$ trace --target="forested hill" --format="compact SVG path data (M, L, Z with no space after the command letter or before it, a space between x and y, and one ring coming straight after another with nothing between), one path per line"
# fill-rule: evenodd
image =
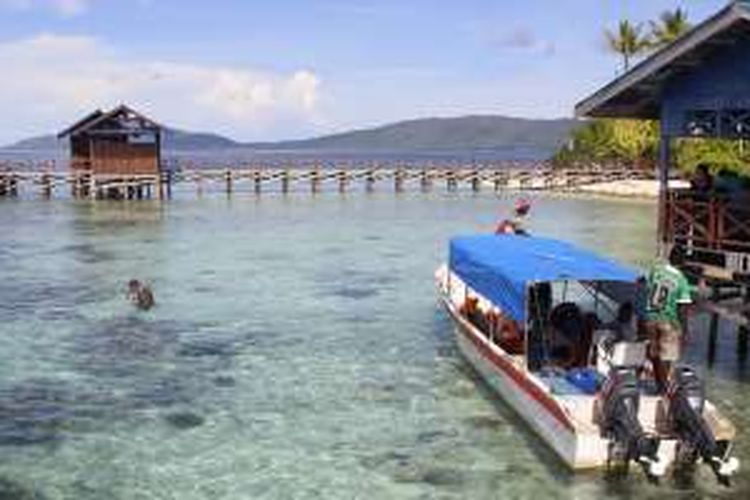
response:
M216 134L187 132L170 129L166 131L163 142L164 148L168 150L181 151L214 149L244 148L291 150L297 149L314 150L360 150L367 151L388 150L392 151L445 150L464 150L506 148L527 148L553 152L570 137L571 130L579 123L571 119L541 120L522 119L500 116L467 116L455 118L432 118L404 121L375 128L358 130L304 140L256 143L243 143ZM7 147L19 150L46 150L64 147L66 141L58 141L54 135L45 135L24 140Z
M404 121L375 128L358 130L306 140L266 144L256 144L255 147L266 147L290 149L327 149L400 150L481 149L525 147L546 150L555 150L566 141L577 122L569 119L547 120L535 120L495 116L467 116L455 118L432 118Z

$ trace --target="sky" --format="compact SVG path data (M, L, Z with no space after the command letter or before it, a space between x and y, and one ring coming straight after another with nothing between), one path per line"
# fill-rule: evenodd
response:
M692 22L700 21L728 3L724 0L265 0L0 0L0 144L59 130L94 109L127 103L165 125L188 130L217 132L242 141L266 141L309 137L420 117L495 114L534 118L571 117L575 103L614 77L619 70L620 59L607 51L602 32L623 18L642 23L678 6L686 8Z

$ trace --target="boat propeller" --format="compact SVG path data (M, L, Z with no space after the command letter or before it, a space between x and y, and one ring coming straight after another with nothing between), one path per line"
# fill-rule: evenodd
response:
M658 438L645 433L638 419L639 395L638 380L634 368L617 367L612 369L602 392L602 403L600 417L600 426L604 435L610 439L610 446L608 463L618 460L627 467L631 461L639 464L643 469L649 480L655 482L666 473L667 465L666 461L661 458L658 453L660 442Z
M703 383L692 368L686 367L678 367L675 371L667 393L667 399L669 407L669 417L672 428L678 437L681 451L680 456L683 464L695 464L700 458L705 463L710 466L717 479L722 485L729 486L733 475L739 470L740 463L738 459L731 456L731 442L724 440L717 440L712 430L704 418L705 394Z

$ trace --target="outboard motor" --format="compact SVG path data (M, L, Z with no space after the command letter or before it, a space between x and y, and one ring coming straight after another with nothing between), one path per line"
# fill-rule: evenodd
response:
M602 392L600 420L600 426L604 434L610 441L610 447L608 463L619 460L627 467L632 460L640 465L650 480L655 481L666 473L666 464L658 457L659 439L655 437L647 435L643 430L638 419L638 414L640 395L637 376L634 368L617 367L611 370Z
M734 457L730 457L731 445L730 441L717 441L711 429L703 416L705 401L705 394L704 385L693 369L686 367L677 367L674 372L667 394L669 409L669 417L672 427L680 442L680 458L683 463L694 463L700 458L711 467L719 482L727 487L730 483L731 477L739 468L739 461Z

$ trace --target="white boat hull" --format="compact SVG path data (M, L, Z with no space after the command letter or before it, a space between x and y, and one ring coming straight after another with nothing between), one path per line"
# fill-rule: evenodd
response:
M488 385L524 420L571 469L578 470L594 469L606 466L609 454L609 440L602 436L594 414L596 395L566 396L556 395L532 373L526 369L523 357L510 355L494 343L490 342L481 332L459 313L448 292L447 271L444 267L437 275L442 301L454 322L457 344L463 356ZM660 462L671 465L675 456L676 440L662 437L658 453ZM642 398L642 422L652 421L659 398Z
M460 318L455 329L457 343L462 354L482 378L556 453L567 465L574 469L589 469L601 467L606 464L608 442L597 434L582 434L569 415L564 421L550 406L555 404L561 414L565 415L565 409L557 403L552 395L543 398L533 389L534 381L518 382L518 376L525 376L520 369L515 377L511 367L505 367L492 360L495 356L488 356L487 350L496 347L487 343L485 348L478 347L476 342L485 340L480 337L472 339L471 325L464 325ZM501 357L503 353L495 353Z

